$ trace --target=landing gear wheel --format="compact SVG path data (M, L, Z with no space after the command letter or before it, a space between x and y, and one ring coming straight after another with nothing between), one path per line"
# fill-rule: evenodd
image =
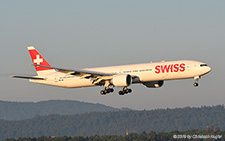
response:
M106 90L108 94L109 93L112 91L109 89Z
M114 92L114 89L110 88L110 90L109 88L110 92Z
M192 84L195 86L193 87L198 87L200 85L197 83Z
M124 91L119 91L119 95L124 95Z
M124 87L123 90L122 90L118 92L120 96L121 95L127 94L132 92L132 90L127 88L128 87Z
M131 93L132 91L132 89L128 89L128 93Z
M109 93L114 92L114 89L112 88L107 88L105 89L100 91L101 96L102 95L105 95Z
M127 94L132 92L132 89L126 89L123 91Z
M108 92L108 90L104 90L104 93L107 94Z
M101 95L105 95L106 94L104 90L101 90L100 93Z

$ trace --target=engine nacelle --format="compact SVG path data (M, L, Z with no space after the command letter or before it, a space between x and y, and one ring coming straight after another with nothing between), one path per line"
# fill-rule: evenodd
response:
M142 84L149 88L157 88L161 87L164 83L164 81L152 81L148 82L145 82Z
M114 75L112 80L111 81L112 84L117 87L124 87L129 86L132 82L132 77L128 74L122 74L120 75Z

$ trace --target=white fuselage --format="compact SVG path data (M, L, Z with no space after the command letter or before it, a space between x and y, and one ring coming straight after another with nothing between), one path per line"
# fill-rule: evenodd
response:
M140 83L154 81L170 80L179 79L183 79L192 78L196 77L201 76L209 72L211 69L210 67L202 65L204 63L196 61L186 60L183 60L179 61L172 61L164 62L148 63L140 64L126 65L103 67L84 69L87 70L101 72L105 73L124 74L128 74L132 76L137 76L140 80L132 83ZM50 70L39 76L41 76L47 79L43 80L30 80L30 82L38 83L55 86L62 87L73 88L82 87L97 86L91 83L93 79L88 79L79 77L72 75L67 75L64 73L57 72L53 70Z

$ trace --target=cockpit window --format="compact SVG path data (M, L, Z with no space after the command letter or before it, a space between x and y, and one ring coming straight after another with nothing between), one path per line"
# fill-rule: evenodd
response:
M206 66L208 65L206 64L200 64L201 67Z

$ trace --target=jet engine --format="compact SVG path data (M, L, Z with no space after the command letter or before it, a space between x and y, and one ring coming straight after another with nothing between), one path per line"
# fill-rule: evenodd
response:
M145 82L142 84L149 88L157 88L161 87L164 83L164 81L152 81L148 82Z
M117 87L124 87L129 86L132 82L132 77L128 74L121 74L119 75L114 75L112 80L111 81L112 84Z

